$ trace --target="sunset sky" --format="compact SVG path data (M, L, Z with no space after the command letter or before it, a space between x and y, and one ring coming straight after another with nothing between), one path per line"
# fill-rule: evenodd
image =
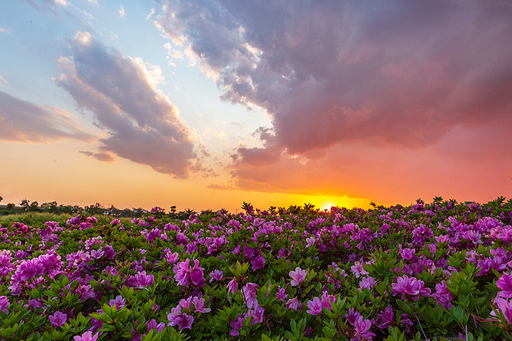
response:
M184 1L52 0L3 0L0 12L0 194L3 204L25 200L85 206L96 203L121 208L154 207L203 210L225 208L234 212L245 200L260 208L312 203L323 209L332 205L368 208L371 201L385 205L410 204L420 197L430 203L435 196L462 201L487 202L501 196L512 197L512 2L505 0L461 0L311 1L285 0L262 1L212 0Z

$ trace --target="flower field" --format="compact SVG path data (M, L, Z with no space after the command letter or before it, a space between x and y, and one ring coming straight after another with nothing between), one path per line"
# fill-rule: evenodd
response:
M334 208L329 212L308 208L277 212L257 211L245 204L245 212L236 215L223 211L193 215L186 220L175 220L158 208L142 218L126 219L100 223L96 217L76 216L66 220L31 224L21 221L0 225L0 340L293 340L511 340L512 306L512 252L512 202L501 198L485 204L435 200L427 205L421 200L410 206L376 207L370 210Z

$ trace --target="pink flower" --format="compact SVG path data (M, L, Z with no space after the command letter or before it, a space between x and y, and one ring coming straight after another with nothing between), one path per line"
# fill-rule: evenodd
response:
M393 310L392 306L387 306L384 311L381 310L379 314L377 316L372 322L374 324L380 329L382 329L387 330L388 326L392 324L394 316Z
M498 293L498 297L508 298L512 298L512 275L503 274L501 278L496 282L496 286L500 289L503 290Z
M405 275L397 278L397 283L392 283L392 292L393 296L400 294L403 301L409 298L415 301L419 300L419 296L430 297L431 290L424 287L424 282L414 277L409 277Z
M361 291L364 288L370 290L374 287L373 286L377 284L377 283L374 278L373 278L369 276L368 277L364 277L359 284L359 289L357 290Z
M503 314L506 320L509 324L512 324L512 303L508 300L504 299L500 297L495 298L495 302ZM491 313L492 316L496 316L496 314L493 310Z
M356 278L358 278L362 275L367 275L368 273L364 268L362 264L358 261L356 261L352 267L351 265L351 269L354 274Z
M179 256L177 252L172 253L171 251L168 251L165 256L166 260L171 264L177 263L176 262L179 260Z
M157 323L155 319L152 319L151 321L147 323L148 331L148 332L152 330L150 329L155 329L158 333L162 332L165 327L165 323L162 322L158 323Z
M448 309L448 310L452 308L452 304L451 303L452 297L444 281L440 283L436 284L435 289L436 287L436 293L433 294L433 298L437 300L436 304L440 304L444 309Z
M99 333L97 333L93 336L91 331L87 331L81 336L74 336L74 341L95 341L98 339Z
M251 325L259 324L259 323L263 322L264 313L264 309L258 305L257 304L254 308L249 310L246 315L247 317L250 316L252 317L251 321Z
M194 320L194 318L193 317L181 312L181 306L177 306L179 307L173 308L171 309L171 313L168 314L167 317L169 321L169 325L173 326L177 325L179 330L186 329L191 329L192 324Z
M258 287L258 285L253 283L247 283L242 289L246 302L248 308L251 308L258 304L256 291L256 287Z
M252 271L255 271L264 267L266 263L266 261L263 255L260 253L259 255L251 260L252 267Z
M353 340L358 340L372 337L377 335L370 331L372 324L370 320L362 318L364 316L360 316L355 323L354 328L355 326L355 334L356 332L355 338L350 339Z
M302 309L302 304L299 302L297 297L288 300L286 304L286 309L293 309L291 310L297 311L298 309Z
M415 251L415 249L411 249L407 248L399 251L399 252L402 257L403 258L407 260L411 260L414 255Z
M94 298L95 296L94 288L93 290L90 285L79 285L76 290L81 296L81 301L84 302L89 298Z
M2 311L6 313L7 314L9 313L7 309L9 307L10 303L7 298L6 296L1 296L0 299L0 311Z
M359 318L360 317L362 317L362 315L357 311L353 308L350 308L345 316L345 317L350 324L354 326Z
M215 270L211 272L210 273L210 277L211 277L209 281L210 283L214 280L218 281L222 280L223 276L223 272L219 270Z
M234 293L236 292L238 288L238 284L236 280L237 279L232 279L228 284L227 286L229 294L230 293Z
M109 304L112 308L115 304L117 310L119 310L125 306L125 302L124 298L120 295L117 295L116 298L109 301Z
M293 286L297 286L302 282L303 282L307 275L307 271L306 270L302 270L300 267L296 267L295 270L296 271L291 271L290 270L289 275L292 279L291 283L289 283Z
M310 309L306 311L307 313L313 315L317 315L321 313L322 309L322 303L318 297L313 297L315 298L311 301L308 301L307 303L307 307Z
M56 311L53 315L49 315L49 319L53 327L59 327L64 325L67 320L67 315L59 311Z
M288 296L288 294L286 294L285 289L286 288L280 288L279 286L279 289L277 293L276 294L277 299L278 299L284 302L284 301Z
M185 313L183 314L182 314L178 320L177 324L179 330L186 329L191 329L192 324L194 320L194 318Z
M323 309L324 308L326 308L332 311L331 304L329 303L335 303L335 297L332 295L328 295L327 291L324 291L321 299Z
M211 311L211 309L206 307L204 298L193 297L192 302L193 303L195 308L195 312L203 313L207 313Z

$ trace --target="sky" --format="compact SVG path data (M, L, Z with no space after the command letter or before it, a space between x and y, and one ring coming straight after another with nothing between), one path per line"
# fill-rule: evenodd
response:
M155 207L199 210L224 208L234 212L246 201L261 209L311 203L323 209L332 205L368 208L372 202L383 205L412 204L418 197L430 203L434 197L486 203L500 196L512 198L512 3L507 0L426 0L322 1L150 0L138 1L96 0L4 0L0 14L0 191L4 203L26 200L86 206L96 203L120 208Z

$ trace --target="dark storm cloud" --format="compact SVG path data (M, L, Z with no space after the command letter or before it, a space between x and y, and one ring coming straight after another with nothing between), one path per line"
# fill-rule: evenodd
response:
M96 137L83 131L77 122L73 119L71 114L61 109L49 106L40 105L25 101L12 96L4 92L0 91L0 140L13 142L34 143L45 143L55 140L68 139L72 139L84 141L93 141Z
M72 56L60 59L58 65L63 72L59 78L55 80L56 84L70 93L78 104L94 113L98 126L109 131L110 136L100 140L103 144L100 151L108 152L141 164L149 165L156 171L173 175L177 178L185 178L192 172L197 172L202 169L195 153L190 131L179 118L177 109L164 95L157 91L150 72L156 71L140 60L124 57L118 50L109 50L88 33L79 31L71 42Z

